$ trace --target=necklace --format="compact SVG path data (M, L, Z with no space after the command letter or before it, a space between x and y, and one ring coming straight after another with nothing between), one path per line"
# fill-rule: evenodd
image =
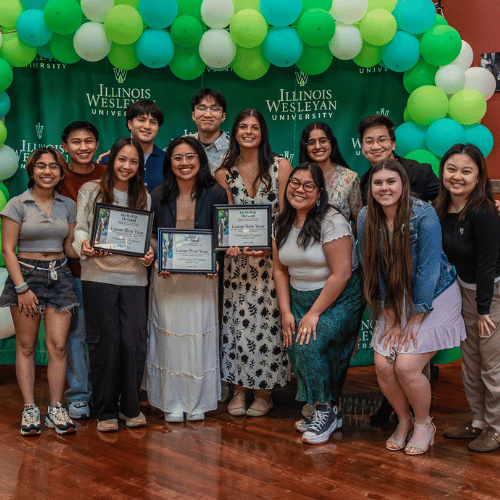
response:
M34 197L36 202L38 206L42 212L48 218L49 218L53 202L53 199L51 199L48 203L44 204L43 204Z
M240 156L237 164L238 168L240 166L245 166L249 167L252 171L256 168L256 165L254 164L246 163L248 164L243 164L243 163Z

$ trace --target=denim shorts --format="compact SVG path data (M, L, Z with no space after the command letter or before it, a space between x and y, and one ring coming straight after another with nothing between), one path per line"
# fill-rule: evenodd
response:
M36 296L39 303L36 307L40 313L44 313L47 306L52 306L56 312L63 312L71 309L75 306L79 305L73 286L73 278L70 270L67 264L67 257L51 261L20 258L19 262L22 275L29 288ZM4 289L0 297L0 307L18 307L18 295L10 275L6 281Z

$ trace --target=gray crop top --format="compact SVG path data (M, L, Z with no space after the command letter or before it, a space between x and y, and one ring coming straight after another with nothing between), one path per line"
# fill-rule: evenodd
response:
M62 252L64 240L69 232L69 225L76 221L76 205L74 201L55 192L50 218L46 216L38 206L30 189L11 199L0 213L1 218L8 217L21 225L19 235L18 250L26 252Z

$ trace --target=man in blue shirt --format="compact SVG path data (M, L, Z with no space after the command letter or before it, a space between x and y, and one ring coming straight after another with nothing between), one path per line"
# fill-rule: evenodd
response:
M144 183L149 192L163 182L163 165L165 152L155 145L154 141L158 133L159 127L163 124L164 120L163 113L157 104L150 100L138 100L129 106L126 111L126 125L130 132L132 138L136 139L140 144L143 150L145 163ZM108 153L99 159L99 163L107 165L108 157Z

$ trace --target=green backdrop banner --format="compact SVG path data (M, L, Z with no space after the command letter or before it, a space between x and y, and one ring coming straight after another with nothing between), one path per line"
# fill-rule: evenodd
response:
M357 133L357 124L366 116L377 113L386 115L397 125L403 122L403 113L408 96L403 86L402 74L392 72L381 66L367 69L358 67L354 62L334 59L330 68L323 74L316 76L304 75L296 67L284 68L271 67L265 76L256 81L245 81L235 75L231 69L220 71L207 71L198 79L191 81L178 80L169 69L155 70L142 66L130 71L117 70L106 60L96 63L81 61L71 66L38 56L27 68L15 68L15 80L8 93L13 103L5 121L9 132L6 144L18 152L21 167L15 176L5 182L13 197L25 190L27 178L24 168L29 154L36 148L49 145L60 148L61 133L65 126L74 120L88 120L96 126L100 133L99 153L108 150L117 138L128 135L125 123L125 108L136 100L144 98L154 100L164 112L165 122L160 129L156 143L162 149L176 136L197 131L191 117L190 101L196 91L204 87L216 88L226 96L228 108L223 128L229 133L234 119L238 112L247 107L256 108L262 112L267 122L273 151L286 157L295 167L298 163L298 146L301 132L309 122L320 120L331 126L338 141L341 152L351 168L360 174L366 171L368 164L362 155ZM13 363L15 359L15 340L0 341L0 363ZM37 362L45 362L46 356L37 354Z

